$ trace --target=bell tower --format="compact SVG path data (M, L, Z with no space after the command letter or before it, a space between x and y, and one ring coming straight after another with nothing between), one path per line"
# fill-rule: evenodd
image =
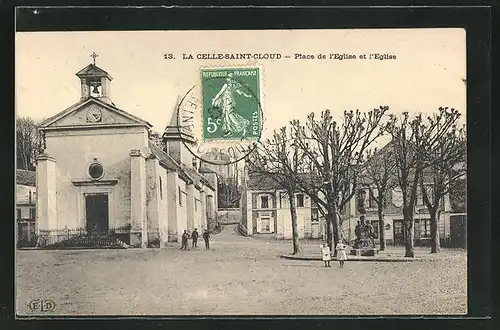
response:
M90 64L83 69L76 73L81 82L81 100L87 99L91 97L99 98L100 100L109 104L112 104L110 97L110 83L113 78L104 70L96 66L96 58L98 55L94 52L90 57L94 58L93 59L93 63Z
M179 96L172 112L172 116L169 124L166 128L163 134L163 140L166 146L166 151L177 163L195 167L192 155L185 145L189 145L194 146L196 143L194 136L190 129L183 125L179 125L178 116L178 109L181 105L181 99Z

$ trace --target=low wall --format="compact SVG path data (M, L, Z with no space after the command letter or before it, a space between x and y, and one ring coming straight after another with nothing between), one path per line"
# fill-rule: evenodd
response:
M241 220L241 210L238 208L233 208L231 209L220 209L216 210L218 223L225 224L225 225L230 224L239 224Z
M246 227L242 224L240 223L237 228L239 233L243 236L248 236L248 233Z

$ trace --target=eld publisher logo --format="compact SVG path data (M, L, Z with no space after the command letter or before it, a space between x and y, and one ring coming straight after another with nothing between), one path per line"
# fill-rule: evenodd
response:
M28 305L29 308L32 312L36 311L43 312L50 312L54 310L56 305L54 301L49 299L36 299L31 301Z

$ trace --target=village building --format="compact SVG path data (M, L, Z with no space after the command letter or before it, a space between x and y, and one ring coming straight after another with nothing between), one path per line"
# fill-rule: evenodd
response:
M15 215L18 245L30 245L32 240L35 236L36 203L36 172L28 170L18 169L16 171L16 211Z
M374 197L378 197L378 193L376 187L372 186L371 190L365 187L360 187L355 194L346 207L343 213L342 231L344 238L351 242L356 239L355 230L361 215L358 206L360 201L357 197L361 192L364 197L365 215L365 222L369 222L372 225L375 242L379 243L380 231L384 229L385 240L388 245L404 245L406 237L405 224L402 207L402 193L400 189L396 187L391 188L385 195L386 204L384 211L384 228L379 227L378 208ZM431 237L429 211L424 203L421 191L418 188L414 216L414 235L415 245L429 245ZM440 216L438 220L438 228L440 239L445 243L450 240L450 220L451 210L449 200L449 195L442 198Z
M365 215L364 220L372 225L375 242L379 243L380 234L383 229L386 243L390 245L404 245L406 238L406 223L403 216L403 194L397 183L396 169L388 171L388 188L383 197L385 204L383 211L384 224L382 228L379 224L378 207L376 201L379 195L376 185L365 170L360 171L358 179L358 187L354 195L343 211L342 231L344 238L350 242L356 239L355 230L361 215L359 206L360 202L360 196L362 196ZM417 190L416 202L414 209L414 244L424 246L429 245L431 240L431 221L429 212L424 200L420 185ZM449 192L441 198L439 208L439 217L437 221L438 230L441 243L445 245L450 245L452 239L457 240L452 233L456 214L452 214ZM392 145L390 142L375 153L371 158L366 160L365 165L373 168L380 167L381 171L387 162L382 161L392 156ZM427 169L422 172L422 183L428 195L432 200L433 184L431 171Z
M238 168L237 164L231 156L220 149L214 148L204 153L202 157L201 166L212 171L217 174L220 179L225 180L235 180L237 183L238 173Z
M278 239L292 239L291 213L289 205L290 201L286 190L280 188L276 182L271 177L245 172L245 180L242 190L242 195L240 203L241 221L241 226L245 235L262 234L271 234ZM308 196L302 193L296 193L293 197L295 201L297 217L297 232L299 239L306 238L322 238L324 234L325 223L324 218L320 218L317 207Z
M215 215L215 193L214 182L210 183L197 169L196 163L185 149L184 143L195 143L189 131L178 128L176 115L165 132L164 139L167 149L166 153L148 138L152 127L150 123L119 108L110 99L110 89L112 78L109 73L93 64L87 66L76 74L81 83L80 100L68 108L45 120L38 126L43 139L43 152L39 155L37 165L37 223L38 245L46 245L84 235L107 236L118 233L124 242L136 247L161 246L170 241L178 241L184 230L202 229L207 228L207 219Z
M292 239L291 215L287 193L272 178L257 174L250 173L246 170L240 206L241 218L240 229L244 235L263 234L271 234L278 239ZM362 190L364 194L365 218L373 227L375 242L379 244L380 230L384 230L386 243L390 245L404 245L405 239L405 225L402 208L402 194L399 188L393 187L387 191L385 198L386 204L384 211L384 225L382 229L379 225L377 204L374 197L378 197L376 188L365 177L354 195L340 212L342 223L340 227L343 236L349 243L353 243L356 238L355 229L361 215L358 206L359 201L357 197ZM307 195L298 192L295 196L297 215L297 229L299 239L306 238L326 238L326 222L318 208ZM439 235L442 244L450 246L464 246L466 231L466 214L453 212L450 201L450 195L448 194L441 200L438 224ZM430 245L430 216L419 188L414 217L414 233L415 245ZM431 187L431 179L426 171L423 181L429 192ZM367 188L370 184L374 195Z

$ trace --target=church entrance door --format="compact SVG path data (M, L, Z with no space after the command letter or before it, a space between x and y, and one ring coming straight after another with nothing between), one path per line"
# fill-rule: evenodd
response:
M89 194L85 195L86 203L86 218L87 232L95 234L103 234L107 233L109 225L108 212L108 194Z

